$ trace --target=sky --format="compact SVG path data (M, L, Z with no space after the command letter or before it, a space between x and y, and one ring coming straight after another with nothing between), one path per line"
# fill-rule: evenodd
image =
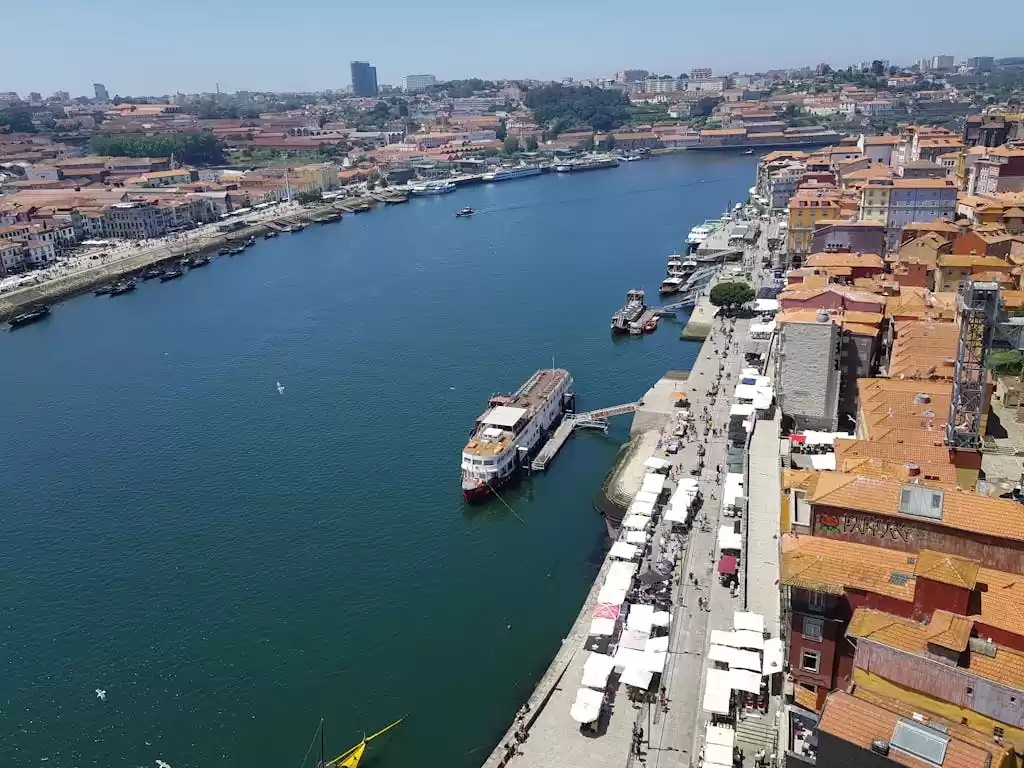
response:
M223 90L319 90L349 86L349 60L368 60L377 67L379 83L400 85L403 75L429 73L443 80L466 77L555 79L612 76L617 69L637 68L673 74L710 66L716 73L745 72L828 63L835 67L877 58L905 64L935 54L1012 56L1024 55L1024 4L1018 0L990 0L983 16L999 23L958 24L966 8L960 0L931 0L925 5L905 3L906 10L889 15L892 4L839 4L801 0L706 2L690 0L632 4L608 0L518 0L509 3L486 0L376 0L180 0L152 3L135 0L36 0L3 4L2 21L6 32L0 51L0 91L69 91L74 95L92 95L92 82L104 82L111 95L155 95Z

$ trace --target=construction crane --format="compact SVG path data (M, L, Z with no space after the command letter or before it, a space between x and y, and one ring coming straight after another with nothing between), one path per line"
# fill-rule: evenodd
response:
M967 280L958 291L957 304L960 320L957 355L955 363L952 395L946 430L947 445L953 450L981 451L982 446L982 428L989 374L988 355L997 338L1014 350L1024 350L1024 317L1008 317L1000 295L1000 285L996 282Z

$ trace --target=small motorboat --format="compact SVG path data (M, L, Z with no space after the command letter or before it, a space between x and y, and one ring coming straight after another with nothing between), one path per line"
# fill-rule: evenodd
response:
M94 295L98 296L107 295L111 293L113 286L112 284L105 284L97 287L94 291Z
M455 217L470 217L475 214L475 210L472 208L467 206L456 212Z
M754 154L754 150L752 149L747 149L741 154L748 155L752 155Z
M137 284L136 280L133 278L120 281L112 285L108 295L113 296L121 295L135 290Z

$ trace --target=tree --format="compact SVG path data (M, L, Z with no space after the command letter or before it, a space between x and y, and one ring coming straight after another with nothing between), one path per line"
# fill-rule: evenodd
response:
M136 134L108 135L94 136L90 143L90 149L93 154L112 156L145 157L169 157L172 153L180 162L203 165L213 165L225 163L224 143L209 131L149 136Z
M32 115L30 111L26 109L10 108L8 109L0 110L0 126L7 126L7 129L11 132L29 133L36 132L36 128L32 121Z
M294 199L301 204L313 204L323 202L322 192L319 190L310 190L301 192Z
M709 295L709 300L714 306L724 308L728 311L733 311L738 307L751 301L755 298L755 292L749 284L742 282L721 282L712 288Z
M506 120L500 120L498 126L496 130L496 139L500 141L504 141L507 135Z
M520 149L519 139L515 136L508 136L504 139L503 150L506 154L511 155L519 151Z
M588 87L566 86L552 84L529 90L525 98L526 105L533 110L535 119L538 124L546 127L549 132L556 134L568 128L589 128L603 132L611 130L625 123L630 116L630 104L627 96L619 91Z
M531 135L527 138L526 143L526 150L530 152L534 152L538 150L539 145L536 137Z

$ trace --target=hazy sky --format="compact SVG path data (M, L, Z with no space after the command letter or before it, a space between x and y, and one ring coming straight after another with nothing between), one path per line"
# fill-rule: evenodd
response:
M902 12L893 4L833 4L806 0L626 3L607 0L520 0L500 3L487 0L375 0L178 0L152 3L129 0L34 0L2 4L4 39L0 49L0 91L92 94L92 82L104 82L112 95L212 91L218 81L222 90L315 90L349 85L348 61L363 58L377 66L379 82L398 85L405 74L430 73L444 79L472 76L554 78L610 75L621 68L641 68L674 74L707 65L717 72L750 71L827 62L836 66L877 58L909 63L929 54L1024 56L1024 1L994 0L985 5L982 23L957 23L967 7L959 0L932 0L926 4L904 3Z

